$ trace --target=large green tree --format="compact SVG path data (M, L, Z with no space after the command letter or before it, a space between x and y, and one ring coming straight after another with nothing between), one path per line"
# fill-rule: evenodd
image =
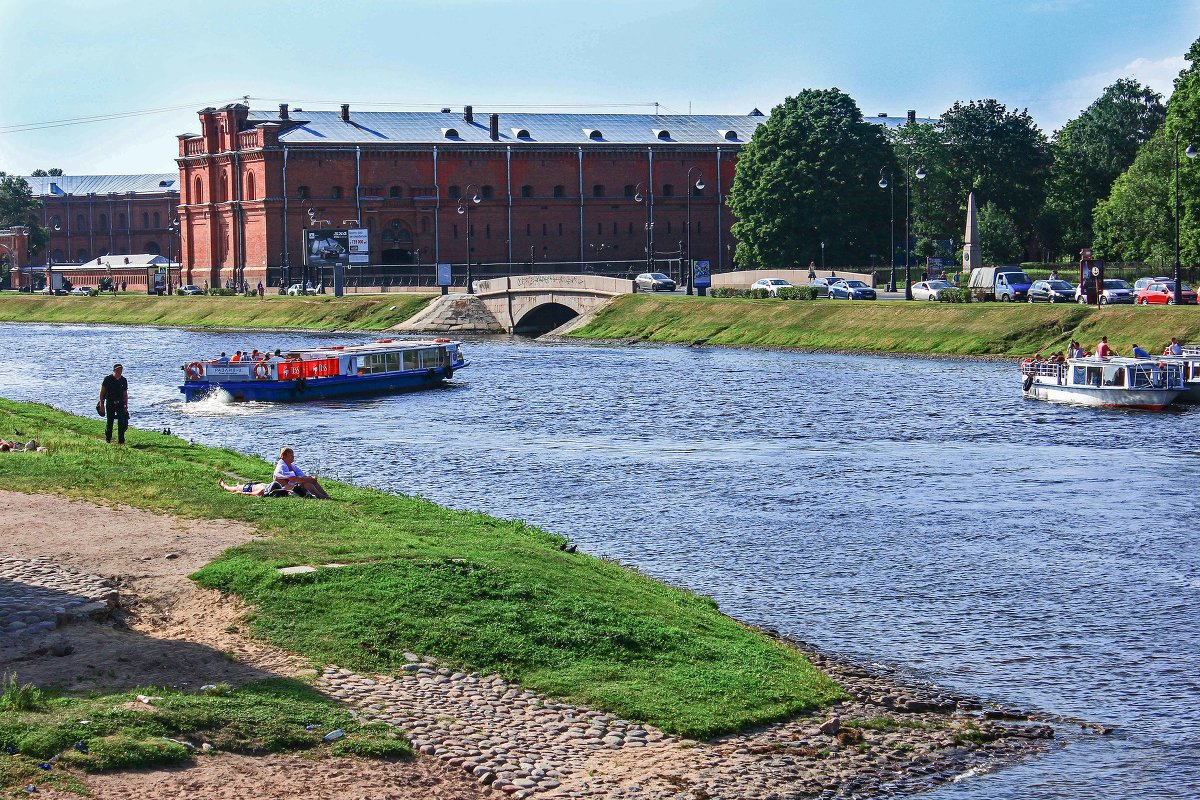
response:
M1022 244L1017 228L1005 212L994 203L984 203L978 214L978 224L983 265L996 265L1009 264L1019 259L1022 249Z
M897 241L898 260L902 263L905 214L905 202L911 205L911 243L913 257L932 256L952 257L954 248L946 245L950 240L960 243L964 226L965 198L959 202L949 160L949 150L945 145L941 133L934 124L912 124L901 125L891 133L899 174L895 185L898 203L897 219L899 223ZM906 181L911 184L911 197L906 196Z
M61 176L64 174L62 168L52 168L48 170L42 169L36 169L30 173L30 177L40 177Z
M894 169L893 152L880 126L864 122L860 109L851 97L835 88L805 90L776 107L740 153L728 205L738 218L732 230L738 241L735 262L739 268L768 267L802 267L821 258L821 242L825 242L826 265L866 265L872 255L888 252L888 197L877 188L881 167Z
M995 203L1016 225L1026 251L1036 251L1036 223L1045 198L1050 162L1049 146L1046 138L1027 111L1009 111L1005 105L993 99L979 101L957 102L942 115L938 124L946 156L948 202L958 202L960 223L964 219L967 196L973 190L979 203Z
M10 176L0 171L0 228L15 226L30 227L29 241L32 249L43 248L48 240L47 232L38 225L38 213L41 207L40 202L33 196L32 191L25 179L18 176ZM11 255L5 250L0 250L0 257L6 265L11 265Z
M1200 162L1185 156L1186 149L1190 146L1200 151L1200 38L1191 45L1185 57L1188 64L1177 77L1167 110L1165 141L1173 151L1172 168L1176 157L1179 161L1179 181L1182 210L1180 217L1181 260L1188 265L1200 265Z
M1051 148L1053 161L1043 222L1043 241L1055 254L1075 256L1082 248L1093 245L1092 213L1098 201L1108 197L1115 181L1133 162L1139 150L1160 128L1166 116L1161 95L1133 80L1121 79L1105 89L1101 96L1078 117L1067 123L1055 136Z

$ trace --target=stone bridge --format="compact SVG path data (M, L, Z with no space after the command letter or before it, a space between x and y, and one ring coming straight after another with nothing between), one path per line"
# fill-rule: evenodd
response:
M631 280L579 274L549 274L513 276L472 282L475 294L453 294L438 298L420 314L395 328L403 331L454 332L505 332L536 336L555 329L572 319L595 310L615 296L631 293L635 290Z

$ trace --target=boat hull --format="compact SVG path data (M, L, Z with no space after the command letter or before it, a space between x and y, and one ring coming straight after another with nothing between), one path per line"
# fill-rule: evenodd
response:
M299 402L365 395L409 392L441 386L452 374L452 369L438 367L406 372L368 375L333 376L307 379L283 380L187 381L180 389L188 402L205 399L218 389L227 392L238 402ZM461 363L455 365L455 369L466 365Z
M1124 389L1061 385L1035 381L1024 393L1028 398L1092 406L1161 410L1172 403L1184 393L1180 390L1162 389Z

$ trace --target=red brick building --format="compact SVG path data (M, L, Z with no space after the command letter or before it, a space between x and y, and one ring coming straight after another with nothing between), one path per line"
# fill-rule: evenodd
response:
M732 217L725 205L740 148L766 118L760 114L723 116L592 114L475 114L470 106L459 112L406 112L304 111L283 105L268 113L237 104L199 112L201 133L179 137L180 217L184 281L217 285L243 278L250 284L302 279L303 229L361 227L369 230L370 266L354 270L370 283L385 283L437 262L467 263L469 213L470 259L478 277L522 264L600 265L623 261L640 272L652 243L658 268L687 250L690 211L691 257L710 260L715 272L730 267Z

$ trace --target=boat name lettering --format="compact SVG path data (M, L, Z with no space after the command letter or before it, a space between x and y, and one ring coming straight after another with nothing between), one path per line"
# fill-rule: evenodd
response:
M209 376L247 376L249 373L249 367L235 366L221 366L210 364L205 366L205 374Z

